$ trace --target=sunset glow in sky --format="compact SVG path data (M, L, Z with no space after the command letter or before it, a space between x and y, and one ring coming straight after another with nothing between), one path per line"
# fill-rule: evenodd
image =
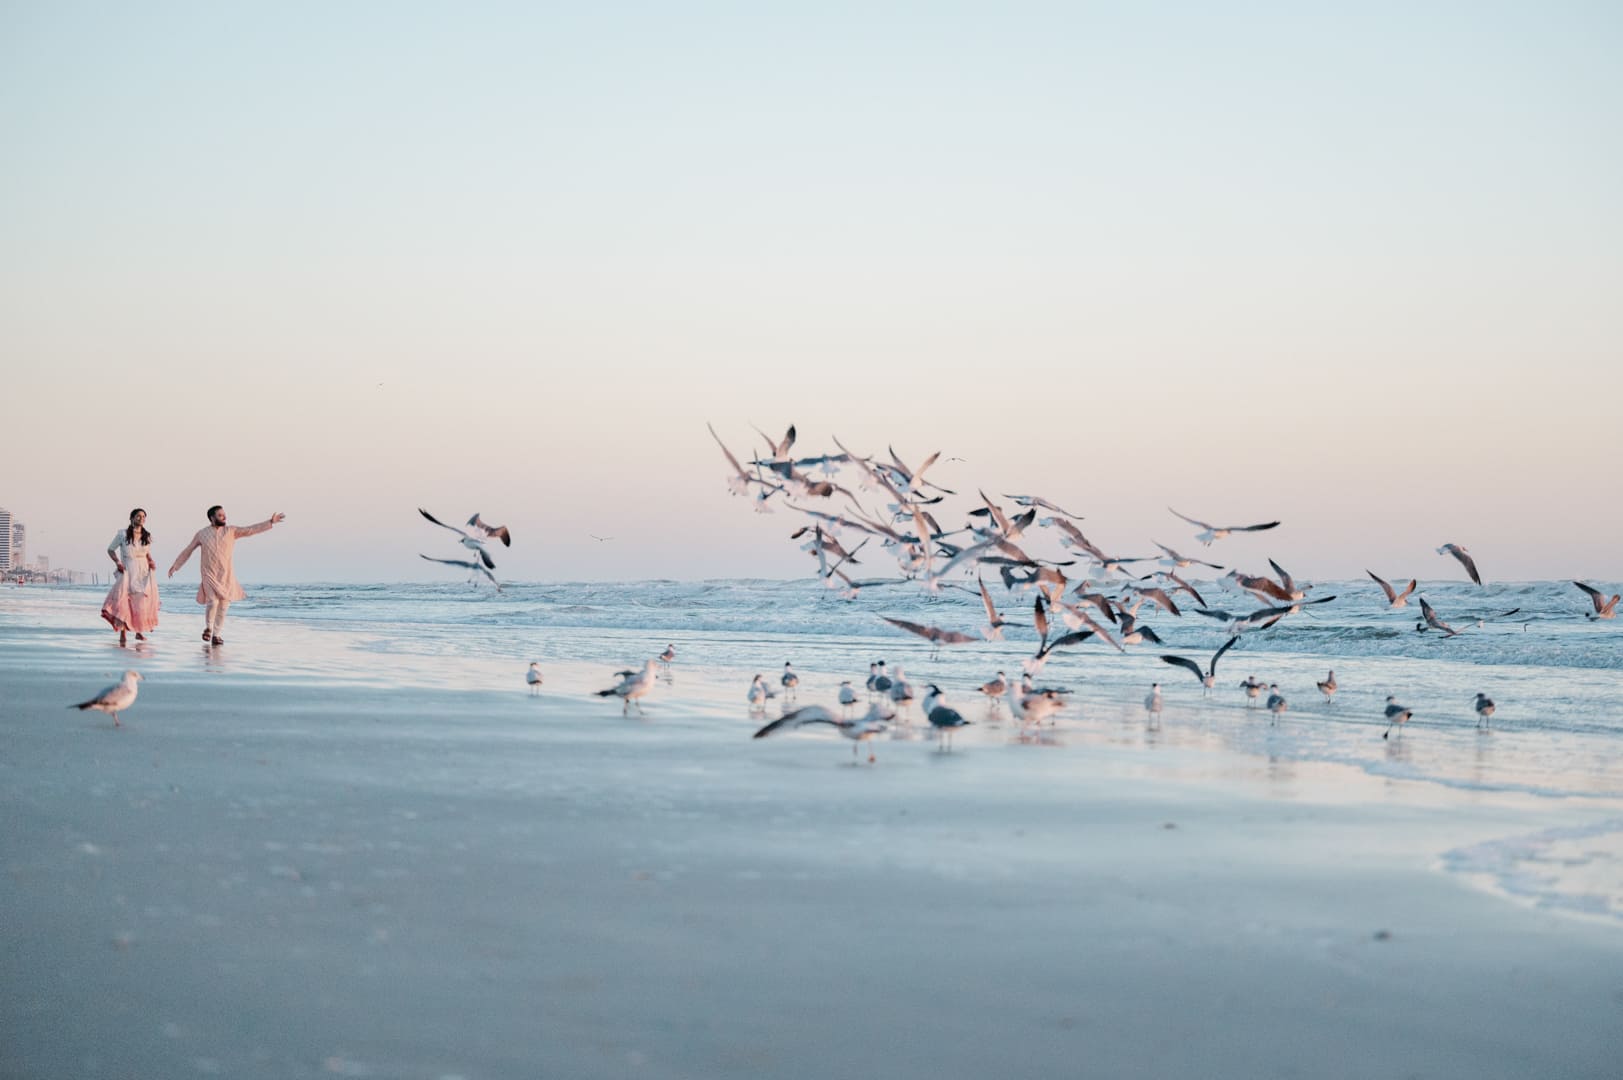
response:
M284 510L289 522L239 553L243 580L440 580L416 552L446 553L415 507L458 521L478 510L518 538L500 570L510 580L794 575L804 570L786 513L761 518L730 496L707 420L741 453L796 422L802 446L950 454L935 478L959 490L1032 491L1077 507L1107 549L1189 540L1166 505L1215 521L1285 520L1272 536L1235 541L1237 558L1279 557L1304 576L1458 576L1432 549L1459 541L1494 579L1623 577L1617 410L1623 375L1623 10L1614 4L876 5L132 5L0 4L0 342L5 460L0 497L56 566L103 570L102 548L132 506L145 506L165 564L217 501L241 524Z

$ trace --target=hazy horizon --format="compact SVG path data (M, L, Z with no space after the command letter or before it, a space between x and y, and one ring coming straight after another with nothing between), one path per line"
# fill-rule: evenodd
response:
M458 580L417 557L457 551L415 508L458 522L477 511L514 529L497 575L526 581L799 576L811 563L786 536L800 519L730 498L707 420L740 455L795 422L802 448L944 456L933 477L962 493L1035 492L1078 511L1102 547L1147 555L1150 540L1254 571L1271 555L1303 578L1457 578L1442 542L1469 547L1487 580L1623 580L1614 406L1623 388L1623 68L1623 10L1606 4L1111 9L1107 6L824 5L792 12L717 5L589 9L493 4L463 11L379 4L126 7L0 4L0 135L13 153L0 178L0 331L8 456L0 502L29 527L29 554L94 573L131 507L147 508L162 570L218 502L242 525L285 511L286 524L238 548L244 583ZM1279 530L1202 549L1166 506L1222 524L1282 519Z

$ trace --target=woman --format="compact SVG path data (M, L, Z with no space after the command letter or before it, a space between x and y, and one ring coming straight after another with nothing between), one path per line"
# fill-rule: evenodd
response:
M151 535L145 527L146 512L138 507L130 513L129 526L115 535L107 550L116 568L113 584L104 602L101 614L119 633L119 645L125 645L127 632L133 631L138 641L145 640L145 633L158 625L159 598L154 562L150 554Z

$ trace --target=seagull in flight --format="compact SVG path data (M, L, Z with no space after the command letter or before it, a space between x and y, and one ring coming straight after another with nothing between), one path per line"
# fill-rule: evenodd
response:
M1254 525L1232 526L1216 526L1184 515L1168 506L1169 511L1186 522L1200 527L1202 531L1195 538L1204 545L1209 546L1216 540L1224 539L1235 532L1246 532L1263 531L1277 527L1282 522L1276 521Z
M859 745L872 739L887 730L894 713L880 703L872 704L864 716L854 719L837 718L830 709L819 705L810 705L790 711L755 732L753 738L757 739L815 724L826 724L834 728L844 737L852 741L853 765L856 761ZM868 759L871 765L877 759L871 748Z
M434 558L420 553L420 557L426 560L462 568L469 570L471 575L482 574L495 586L497 590L501 590L502 586L486 566L482 563L477 561Z
M476 512L466 523L467 527L482 533L485 538L495 538L500 540L504 547L511 547L510 530L505 526L490 526L482 521L480 515Z
M1601 592L1582 582L1574 581L1573 584L1586 593L1593 604L1595 610L1593 614L1585 613L1586 617L1592 621L1599 620L1610 620L1616 618L1619 601L1623 596L1619 594L1613 594L1608 602Z
M1169 547L1152 540L1154 544L1164 552L1166 557L1159 560L1160 565L1174 570L1186 568L1195 565L1203 566L1218 570L1224 570L1223 566L1196 559L1183 555Z
M886 616L880 616L883 620L899 628L924 638L932 643L932 659L938 654L940 646L945 645L973 643L978 640L974 635L919 624Z
M457 527L445 524L437 519L425 509L419 508L419 513L430 522L457 534L461 537L460 543L465 547L476 553L487 570L495 568L495 564L485 547L485 537L474 535Z
M1446 543L1437 549L1437 554L1447 554L1452 556L1462 564L1471 580L1480 586L1482 582L1474 560L1464 548L1454 543Z
M1239 641L1239 634L1229 638L1214 654L1205 671L1195 662L1186 658L1174 655L1162 655L1160 658L1163 662L1189 670L1201 681L1203 688L1203 696L1209 696L1215 685L1215 672L1218 660Z
M121 726L118 716L120 712L129 708L135 702L138 692L138 684L144 677L136 670L126 670L119 682L107 687L95 696L85 701L68 707L80 710L94 710L106 713L112 716L115 727Z
M1372 572L1366 569L1366 574L1381 587L1387 598L1389 608L1397 609L1407 606L1409 595L1415 590L1417 583L1416 579L1411 579L1406 588L1400 593L1394 590L1393 586Z

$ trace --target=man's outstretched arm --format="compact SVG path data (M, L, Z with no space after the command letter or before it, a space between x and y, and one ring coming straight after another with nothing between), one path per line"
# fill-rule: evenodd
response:
M255 535L267 531L285 519L285 515L279 512L273 514L269 519L251 526L234 528L234 537L239 539L245 537Z

